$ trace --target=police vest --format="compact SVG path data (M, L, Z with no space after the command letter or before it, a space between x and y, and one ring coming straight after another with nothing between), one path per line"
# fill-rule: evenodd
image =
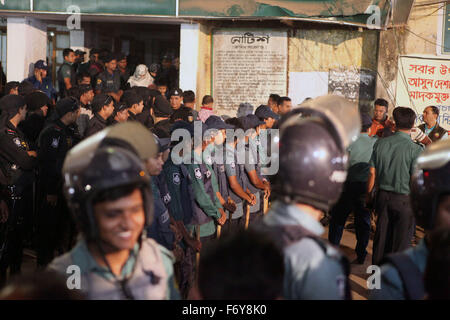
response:
M163 263L161 248L151 239L145 239L136 259L134 271L127 281L126 286L136 300L161 300L166 299L168 289L167 285L168 281L168 276ZM125 299L123 292L120 286L116 281L107 279L96 273L85 270L81 270L80 284L82 292L91 300L118 300ZM51 264L49 268L54 270L67 276L68 267L76 264L70 253L64 255L55 259Z
M195 177L192 177L192 179L202 179L204 186L205 191L208 195L213 203L215 203L215 193L213 189L211 176L214 173L210 171L204 163L198 165L199 167L195 169ZM197 225L202 225L209 222L213 219L205 213L198 205L196 201L193 201L193 211L192 224Z
M282 252L288 247L300 241L305 238L308 238L314 241L319 246L326 256L336 260L343 268L345 275L344 292L346 300L351 300L351 290L349 281L350 269L350 265L348 259L337 250L331 250L333 247L323 239L314 234L308 230L299 225L282 225L270 226L262 222L260 222L251 228L257 231L267 234Z
M428 135L429 138L434 142L440 140L447 131L436 123L436 124L433 129ZM419 126L419 130L420 128L424 133L425 131L425 124L423 124Z
M180 164L179 167L181 170L182 177L174 177L174 179L178 179L180 184L181 196L181 206L183 209L183 222L186 226L192 224L194 206L195 202L194 194L188 170L187 169L184 164Z

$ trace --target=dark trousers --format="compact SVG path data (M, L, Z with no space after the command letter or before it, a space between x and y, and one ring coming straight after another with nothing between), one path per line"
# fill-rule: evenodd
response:
M355 218L355 227L357 243L355 250L357 254L358 260L364 260L367 254L366 249L369 241L370 231L370 212L365 205L366 183L362 182L352 182L346 184L343 192L338 202L332 209L330 213L331 217L329 229L329 234L328 238L331 243L338 246L341 240L345 224L349 214L353 211Z
M411 239L412 229L414 222L414 217L410 202L409 195L406 195L380 190L376 202L376 210L378 217L375 235L373 245L373 255L372 264L379 265L384 257L388 254L402 251L411 246Z
M242 229L243 230L245 226L245 216L240 217L235 219L228 219L222 229L224 234L233 233L238 231Z
M61 192L58 196L58 200L56 206L50 206L44 197L42 204L38 213L37 226L37 265L44 267L52 261L55 255L56 250L60 255L70 250L75 241L76 232L74 223Z
M0 260L0 285L5 284L7 270L9 267L11 275L20 273L22 264L24 241L26 233L24 222L32 212L32 189L31 186L23 191L19 199L9 201L9 213L8 220L4 229L5 235L5 242L1 244L3 248L3 253Z

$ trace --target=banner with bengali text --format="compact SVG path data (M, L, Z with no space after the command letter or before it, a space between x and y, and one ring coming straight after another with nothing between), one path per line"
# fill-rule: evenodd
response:
M424 109L428 106L437 106L440 110L440 114L438 120L439 125L450 131L450 59L400 57L397 79L397 83L396 106L408 106L415 110L418 115L416 125L423 123L422 114Z

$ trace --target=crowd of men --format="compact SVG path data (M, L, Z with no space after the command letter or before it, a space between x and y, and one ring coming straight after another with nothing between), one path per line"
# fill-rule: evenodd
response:
M204 96L198 111L195 93L177 88L176 71L165 58L162 67L139 65L132 76L125 56L91 50L89 63L81 64L72 49L63 51L64 63L58 71L58 94L47 77L47 65L41 60L35 63L34 76L20 83L6 83L4 96L0 101L0 179L2 191L0 201L0 286L4 286L11 275L20 274L24 247L35 249L39 271L32 279L24 277L11 281L5 298L16 299L49 295L61 289L60 297L104 299L351 299L349 280L350 263L338 248L348 215L354 213L357 243L355 264L363 264L366 259L372 213L377 217L372 263L382 266L381 288L371 292L374 299L449 299L450 163L448 133L437 124L439 109L433 106L426 108L423 115L424 124L416 128L416 113L410 108L396 107L389 118L388 102L382 99L375 100L373 118L360 112L344 98L333 96L310 99L293 109L291 98L270 94L267 104L255 108L249 103L241 103L234 117L220 115L215 112L213 96ZM39 277L59 279L74 265L81 269L81 296L64 293L67 288ZM427 236L410 249L417 223L426 229ZM325 213L331 215L328 242L321 237L325 230L321 222ZM269 175L266 170L277 160L280 168L275 175ZM27 281L35 284L33 292L22 289ZM245 135L228 136L229 130L242 131ZM186 133L183 139L175 140L178 132ZM263 144L267 137L273 144Z

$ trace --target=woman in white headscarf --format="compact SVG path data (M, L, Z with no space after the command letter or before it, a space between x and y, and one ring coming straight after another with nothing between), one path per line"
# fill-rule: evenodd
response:
M129 78L128 82L130 85L130 87L140 86L143 87L150 87L153 83L153 79L148 71L147 65L141 64L136 67L136 69L134 75L133 75Z

